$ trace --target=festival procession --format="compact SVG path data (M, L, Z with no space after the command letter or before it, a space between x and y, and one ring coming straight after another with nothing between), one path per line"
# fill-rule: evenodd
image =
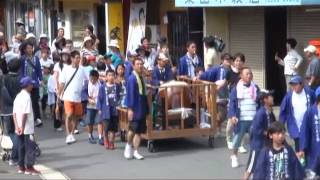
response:
M320 1L315 0L111 0L2 0L0 6L0 179L220 179L287 180L320 179Z

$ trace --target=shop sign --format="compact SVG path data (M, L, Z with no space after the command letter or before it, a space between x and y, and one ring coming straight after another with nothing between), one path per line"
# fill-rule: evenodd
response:
M320 4L320 0L175 0L175 6L178 7L232 7L253 6L289 6L308 5L313 5Z

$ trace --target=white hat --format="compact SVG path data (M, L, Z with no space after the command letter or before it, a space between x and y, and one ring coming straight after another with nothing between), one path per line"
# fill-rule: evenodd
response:
M163 53L159 53L158 58L158 59L165 60L169 60L169 58Z
M25 39L34 38L36 38L34 34L33 33L29 33L27 34Z
M42 33L41 35L40 33L40 39L43 38L48 38L47 34Z
M22 18L18 18L15 23L19 24L23 24L24 26L24 21L23 23Z
M19 54L17 54L12 51L9 51L4 54L6 62L8 63L13 60L17 58L19 58Z
M307 46L304 50L304 52L316 53L317 49L315 46L311 45Z
M115 47L119 49L120 48L119 44L117 40L111 40L109 44L108 43L108 47Z

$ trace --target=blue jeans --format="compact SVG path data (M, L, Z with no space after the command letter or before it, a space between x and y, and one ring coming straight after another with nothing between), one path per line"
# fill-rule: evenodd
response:
M239 121L237 125L238 127L239 125L238 130L238 132L234 135L233 140L233 146L234 150L237 150L238 149L245 134L250 132L250 128L251 128L252 121Z
M35 153L36 145L34 141L30 139L30 135L23 135L25 134L17 136L18 142L18 161L18 165L21 167L25 167L25 165L28 168L34 167L33 166L35 162Z

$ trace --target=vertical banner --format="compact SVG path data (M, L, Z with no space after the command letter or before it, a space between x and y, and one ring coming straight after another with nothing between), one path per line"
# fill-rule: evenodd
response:
M123 9L122 2L120 1L118 2L112 2L108 3L108 17L107 21L108 25L108 32L107 45L110 41L111 40L117 40L119 43L120 48L120 52L124 52L124 40L123 17Z
M128 35L127 48L127 52L130 51L134 51L137 49L140 44L140 40L145 36L146 16L146 2L141 2L143 3L131 3L130 12L129 28Z

